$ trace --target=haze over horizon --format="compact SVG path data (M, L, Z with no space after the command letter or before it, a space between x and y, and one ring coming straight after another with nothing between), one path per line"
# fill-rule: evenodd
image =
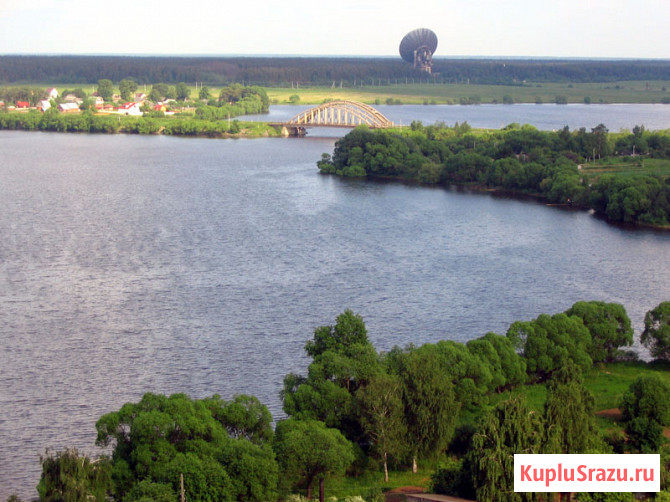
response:
M666 25L670 15L670 4L665 0L553 0L542 2L515 0L505 3L492 0L474 0L466 3L440 0L427 0L419 7L397 0L342 0L336 3L319 0L296 7L264 0L253 3L222 4L213 0L203 0L186 11L167 8L157 0L117 0L114 5L77 0L3 0L0 6L0 54L24 54L222 56L315 56L378 57L398 55L398 44L405 34L415 28L426 27L434 31L439 41L435 57L509 57L670 59L670 42Z

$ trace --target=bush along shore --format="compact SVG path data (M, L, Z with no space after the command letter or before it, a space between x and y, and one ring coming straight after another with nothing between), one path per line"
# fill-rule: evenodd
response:
M560 313L512 323L505 335L490 333L465 343L447 340L378 352L369 339L362 317L346 309L332 325L318 327L304 348L311 361L305 374L288 373L284 379L281 394L285 418L272 427L273 418L266 407L253 396L238 395L226 400L217 395L197 400L182 394L167 396L146 393L138 403L129 403L100 417L96 424L98 445L113 453L94 460L73 450L49 451L41 458L42 474L37 488L41 501L205 501L242 502L302 499L290 495L299 493L310 498L318 485L321 502L327 497L365 496L366 502L382 502L382 491L394 486L388 469L421 472L421 478L402 477L435 491L484 502L552 500L543 494L513 492L513 453L661 453L661 490L670 488L670 451L664 435L670 423L670 302L663 302L646 314L640 341L658 361L642 363L627 348L633 344L632 324L622 304L585 300ZM615 494L618 498L597 498L582 493L575 500L609 502L635 500L631 494ZM617 406L617 420L595 412Z
M220 138L231 137L266 137L279 136L277 129L263 122L252 122L229 119L208 120L185 114L167 117L161 112L142 117L133 117L109 114L97 114L90 112L70 115L49 111L43 113L36 111L25 113L0 113L0 130L13 130L88 133L117 134L161 134L165 135Z
M415 121L409 129L371 130L364 126L358 127L336 142L333 156L325 152L317 164L322 173L355 177L388 178L434 185L462 185L486 189L497 189L539 197L551 204L590 208L614 222L670 228L670 130L649 132L642 126L636 126L632 132L610 133L604 124L587 131L585 127L571 132L568 127L555 132L541 131L530 125L512 124L500 130L474 130L466 122L449 127L443 124L427 126Z

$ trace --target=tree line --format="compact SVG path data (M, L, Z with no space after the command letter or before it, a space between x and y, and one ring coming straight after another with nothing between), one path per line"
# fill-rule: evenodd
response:
M318 483L320 502L324 502L324 480L334 474L358 475L366 471L383 470L388 481L388 467L414 466L450 456L432 475L434 491L476 498L479 502L539 500L538 495L513 493L512 453L549 453L662 452L664 471L661 487L667 488L669 457L661 427L670 425L670 386L658 376L639 378L623 396L621 406L627 438L603 438L594 425L594 398L583 385L581 374L595 364L636 357L625 349L633 344L633 330L623 305L594 301L577 303L565 312L513 323L505 335L490 333L466 343L449 341L401 347L380 354L371 343L362 317L348 310L337 316L335 324L316 328L304 349L311 360L305 375L286 374L281 395L286 416L273 427L270 411L253 396L239 395L227 402L218 395L198 400L182 394L167 396L146 393L141 400L102 416L96 423L98 446L112 448L112 455L94 461L73 450L49 451L41 458L42 473L38 488L40 500L71 502L99 500L175 502L179 500L245 502L283 498L299 490L310 498ZM653 355L667 359L670 352L670 302L663 302L647 314L642 339ZM545 383L548 393L543 413L530 412L522 396L524 383ZM509 392L511 397L492 406L501 392Z
M129 78L140 84L191 82L204 82L211 85L218 85L234 82L250 82L259 85L288 85L292 82L328 85L342 80L346 85L365 84L375 81L386 84L390 79L426 78L426 74L418 71L398 57L382 58L320 57L252 57L79 56L2 55L0 59L0 83L50 82L54 84L94 84L103 78L117 82ZM625 80L670 80L670 60L565 60L493 59L452 59L436 57L434 61L432 80L445 83L518 84L524 81L545 82L609 82Z
M589 178L579 164L614 157L631 162L646 158L670 159L670 131L651 132L637 125L632 132L611 134L602 123L588 132L585 127L571 132L567 126L557 132L541 131L530 125L511 124L502 130L473 131L466 122L449 128L443 124L425 126L415 121L408 130L371 130L362 125L336 142L333 155L324 154L317 164L322 173L351 176L389 177L429 184L467 184L541 196L550 203L571 204L592 208L612 221L663 226L670 225L670 183L667 178L643 174L616 176L611 173Z

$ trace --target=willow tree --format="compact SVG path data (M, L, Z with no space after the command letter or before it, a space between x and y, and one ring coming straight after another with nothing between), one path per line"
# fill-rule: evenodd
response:
M593 362L612 361L619 355L619 348L623 346L631 346L633 342L633 331L630 320L623 305L615 303L607 303L600 301L592 301L586 302L582 301L576 303L565 312L568 316L579 316L591 334L591 343L588 350Z
M510 502L525 502L539 500L538 493L514 493L514 454L541 454L543 421L539 413L528 409L523 398L515 397L502 403L496 408L484 416L477 432L473 435L471 448L467 458L472 470L472 479L476 494L476 499L480 502L496 502L502 500Z
M599 435L595 422L595 400L590 391L584 387L580 371L574 364L570 364L555 373L552 379L547 385L547 399L545 405L545 426L546 442L543 453L571 454L590 453L599 446Z

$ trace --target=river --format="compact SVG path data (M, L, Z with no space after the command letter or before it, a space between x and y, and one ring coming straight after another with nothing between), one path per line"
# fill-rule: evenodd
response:
M374 107L397 125L410 125L413 120L420 120L426 125L443 122L449 125L466 122L476 128L501 128L511 123L531 124L542 130L559 130L567 125L572 130L584 127L589 130L603 123L611 132L617 132L623 129L632 130L635 125L643 125L649 130L670 129L670 105L654 104L571 104L567 105L545 104L522 104L506 105L484 104L480 105L380 105ZM287 121L300 112L311 107L304 105L272 105L268 115L257 115L249 117L253 120L277 122ZM333 134L332 130L324 130L319 133Z
M380 350L447 339L466 341L492 331L503 333L511 322L568 309L575 301L596 299L624 304L639 335L644 313L670 297L670 233L617 228L585 212L479 193L319 176L315 164L323 152L332 152L335 138L227 140L187 139L157 136L83 135L3 131L0 137L0 382L0 501L15 492L24 498L34 497L40 470L38 459L47 447L73 447L95 455L95 423L98 417L148 393L184 392L194 397L250 393L266 403L275 417L282 417L278 391L287 372L304 372L308 362L301 349L318 325L330 324L347 307L363 315L373 344Z

